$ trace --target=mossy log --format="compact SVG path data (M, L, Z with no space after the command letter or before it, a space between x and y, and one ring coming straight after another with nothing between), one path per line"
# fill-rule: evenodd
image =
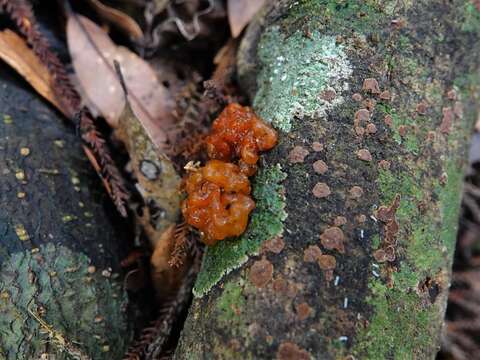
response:
M354 359L426 359L434 357L439 348L457 226L465 152L477 114L479 89L480 13L473 1L306 0L278 2L248 29L238 56L238 77L252 97L255 110L280 131L280 142L274 150L264 156L261 170L253 184L257 205L246 233L238 239L221 242L207 251L195 288L195 294L176 354L176 359Z
M42 358L69 359L73 358L114 359L121 358L130 339L132 330L127 320L127 299L119 274L120 268L118 260L122 255L121 223L113 227L114 210L109 204L100 181L83 153L80 140L73 126L68 126L59 114L48 106L17 76L4 64L0 68L0 341L0 359L38 359Z

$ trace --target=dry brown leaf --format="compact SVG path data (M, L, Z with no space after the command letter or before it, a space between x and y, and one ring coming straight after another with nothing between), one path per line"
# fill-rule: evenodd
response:
M173 122L172 111L174 103L165 87L160 83L154 71L148 63L125 47L115 45L103 30L87 18L73 14L68 17L67 28L67 41L75 73L91 110L96 111L102 115L113 128L117 127L118 120L125 106L125 99L112 62L116 60L120 63L127 87L132 108L151 140L160 150L164 149L167 138L165 129L171 126Z
M255 15L262 7L265 4L266 0L228 0L227 6L228 8L228 15L229 23L232 35L234 38L238 37L247 24L250 22Z
M112 24L121 31L128 36L135 40L139 40L143 37L143 33L140 27L136 21L126 14L114 8L108 6L102 3L98 0L88 0L88 1L92 7L102 19Z
M52 88L53 84L53 80L50 73L45 65L40 61L31 48L29 48L25 40L15 33L7 29L0 32L0 58L17 71L38 93L52 104L59 110L66 115L56 97Z

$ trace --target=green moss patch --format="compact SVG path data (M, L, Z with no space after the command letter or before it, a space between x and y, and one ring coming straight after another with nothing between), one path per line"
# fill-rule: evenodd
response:
M307 20L310 27L316 26L319 27L327 26L326 31L334 31L338 33L340 29L347 28L362 32L369 32L374 29L386 14L391 14L395 12L395 7L381 0L301 0L295 2L290 6L288 19L284 22L285 26L288 31L301 25Z
M236 283L228 282L225 286L221 295L216 304L217 310L221 313L218 317L219 321L226 327L233 327L234 329L238 329L244 318L242 316L242 309L244 308L246 301L242 293L243 291L241 284Z
M361 353L368 353L368 359L374 360L423 358L422 350L430 348L437 336L437 329L430 326L434 320L440 316L438 310L434 307L425 306L420 303L417 294L397 287L389 290L379 279L370 283L371 296L366 300L375 304L375 315L369 320L368 333L361 333L357 339L357 350Z

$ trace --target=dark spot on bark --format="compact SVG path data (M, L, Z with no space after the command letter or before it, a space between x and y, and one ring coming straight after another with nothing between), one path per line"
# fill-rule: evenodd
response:
M363 223L361 224L365 223L367 218L366 217L364 214L360 214L356 216L356 221L359 223Z
M285 246L285 242L281 236L277 236L264 242L263 246L263 250L265 251L269 251L273 253L278 254L283 250Z
M372 156L368 149L361 149L357 151L357 156L360 160L368 162L372 161Z
M231 339L228 344L228 347L233 351L238 353L241 349L241 344L239 340L237 339Z
M357 126L363 125L364 124L370 120L370 112L366 109L361 109L357 111L354 116L354 124Z
M373 256L377 262L382 263L386 262L387 260L385 251L382 249L377 249L373 254Z
M457 99L457 95L455 89L452 89L447 92L447 98L450 100L455 100Z
M436 281L429 277L426 277L423 281L419 283L418 287L421 292L424 293L428 294L430 302L433 304L438 296L441 290L440 286Z
M388 127L392 127L393 125L393 120L392 116L388 115L387 114L384 118L384 122Z
M320 182L316 184L312 190L314 196L318 198L323 198L328 197L331 193L331 191L328 185Z
M264 287L272 278L273 274L273 266L271 262L265 259L263 259L255 262L250 269L249 276L250 281L258 288Z
M288 161L291 163L303 163L305 158L309 153L309 151L305 148L301 146L295 146L290 152L288 155Z
M277 354L277 360L310 360L310 355L306 350L302 349L297 345L291 342L283 342L279 347Z
M406 134L408 129L407 128L405 125L400 125L398 129L398 132L401 137L405 137Z
M363 196L364 192L362 188L359 186L353 186L349 191L351 197L355 199L359 199Z
M389 91L388 90L384 90L384 91L380 93L379 97L381 98L379 99L385 100L387 101L391 99L391 95Z
M390 168L391 163L389 161L385 160L380 160L378 164L381 169L385 170L389 170Z
M318 263L321 269L324 270L332 270L336 268L336 260L334 256L330 255L321 255L318 260Z
M324 174L328 171L328 167L326 163L325 162L321 160L318 160L313 163L313 168L316 173L320 174Z
M307 262L316 262L322 254L322 252L320 248L316 245L311 245L305 249L304 252L304 261Z
M416 105L416 112L421 115L425 115L427 111L427 103L423 101Z
M334 89L329 89L322 91L320 94L320 98L328 102L330 102L334 100L336 96L336 93Z
M385 223L393 219L398 208L400 204L400 198L401 200L400 194L396 194L396 195L392 203L389 207L383 205L379 207L379 208L376 213L376 215L377 219Z
M375 134L377 132L377 128L376 128L375 124L371 123L369 124L368 124L366 128L366 132L369 134Z
M347 223L347 219L343 216L337 216L334 220L334 225L337 226L341 226L346 224Z
M345 250L343 242L345 237L343 232L340 228L336 227L330 227L323 232L320 237L322 245L327 249L331 250L335 249L341 253L345 253Z
M363 136L365 133L365 128L358 126L354 128L356 135L361 136Z
M450 133L454 118L454 113L452 109L453 108L447 107L442 109L443 116L442 121L439 128L439 131L444 134L448 134Z
M324 145L319 142L313 142L312 144L312 148L315 152L319 152L323 150L324 149Z
M166 215L166 211L161 207L159 206L155 200L151 199L149 199L147 203L150 215L150 224L156 229L159 222L159 221L164 219Z
M387 261L391 262L395 261L396 257L395 249L394 245L390 245L385 248L386 257Z
M286 295L288 291L288 283L285 279L281 278L280 278L273 280L273 290L283 295Z
M334 271L332 270L326 270L324 271L325 281L327 282L331 282L333 280L334 276L333 277Z
M375 99L367 99L362 102L362 105L366 108L371 112L374 110L377 103Z
M310 316L312 312L312 308L305 302L304 302L296 306L297 315L299 320L302 321L306 319Z
M448 180L448 176L447 173L443 172L440 177L439 179L439 183L442 187L446 185Z
M368 78L364 80L362 89L373 94L379 94L380 92L380 90L379 85L377 80L373 78Z
M358 93L354 93L352 96L352 99L357 102L361 102L363 99L362 95Z

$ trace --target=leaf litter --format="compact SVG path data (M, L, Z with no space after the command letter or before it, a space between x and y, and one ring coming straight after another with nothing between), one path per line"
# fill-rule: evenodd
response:
M165 149L167 141L167 135L164 129L173 125L174 120L171 114L174 107L174 102L166 88L159 82L156 74L149 64L133 52L122 46L116 46L106 33L92 21L80 15L71 14L68 18L67 27L67 39L75 74L86 98L87 104L90 110L104 117L111 127L115 128L125 105L125 100L112 61L118 61L122 68L132 108L155 145L160 149Z

